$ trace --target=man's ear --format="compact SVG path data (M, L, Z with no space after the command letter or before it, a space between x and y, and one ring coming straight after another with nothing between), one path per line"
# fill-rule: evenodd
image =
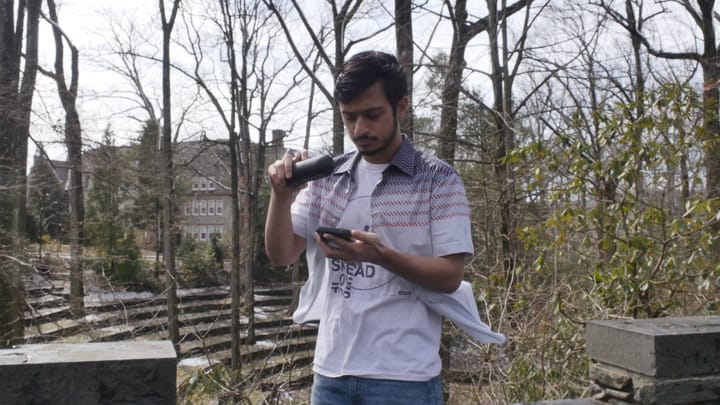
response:
M407 96L403 96L398 102L396 110L398 115L398 119L402 118L403 115L408 111L409 105L409 97Z

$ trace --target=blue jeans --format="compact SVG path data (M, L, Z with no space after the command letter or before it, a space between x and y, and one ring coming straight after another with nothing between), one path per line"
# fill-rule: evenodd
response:
M442 405L442 390L441 381L439 376L425 382L403 381L374 379L346 376L335 378L325 377L315 373L312 389L311 405Z

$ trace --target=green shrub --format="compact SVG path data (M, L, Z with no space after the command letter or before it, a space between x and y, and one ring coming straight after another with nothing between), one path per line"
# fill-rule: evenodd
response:
M107 278L112 281L123 283L135 283L140 281L142 266L140 255L140 251L135 242L134 234L130 233L122 238L119 238L109 251L104 254L100 259L98 264L95 268L96 271L101 273Z
M218 270L223 267L216 259L216 251L210 243L199 242L190 238L185 238L178 249L179 269L181 280L186 287L201 287L218 285Z

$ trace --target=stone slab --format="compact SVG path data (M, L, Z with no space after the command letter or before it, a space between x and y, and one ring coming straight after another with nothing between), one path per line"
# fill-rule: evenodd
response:
M696 377L673 379L667 379L637 378L633 379L635 401L644 404L661 404L665 405L696 404L716 404L720 403L720 376L707 376L703 377Z
M150 342L119 342L64 344L44 344L24 345L0 351L0 396L2 404L79 404L176 404L176 354L170 341L154 341Z
M590 379L604 387L608 387L617 390L631 392L632 390L632 376L626 370L605 364L601 363L591 363L589 373Z
M648 376L662 378L672 378L720 374L720 316L703 316L701 317L665 318L630 320L598 320L589 322L586 328L586 349L588 356L596 361L616 366Z

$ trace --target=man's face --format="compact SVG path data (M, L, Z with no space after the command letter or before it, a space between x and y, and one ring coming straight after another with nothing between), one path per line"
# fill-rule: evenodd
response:
M378 81L360 94L349 103L339 103L340 109L347 132L352 141L356 146L359 152L370 163L389 163L402 142L398 125L398 119L407 108L407 98L402 99L395 114L391 105L383 93L382 83Z

